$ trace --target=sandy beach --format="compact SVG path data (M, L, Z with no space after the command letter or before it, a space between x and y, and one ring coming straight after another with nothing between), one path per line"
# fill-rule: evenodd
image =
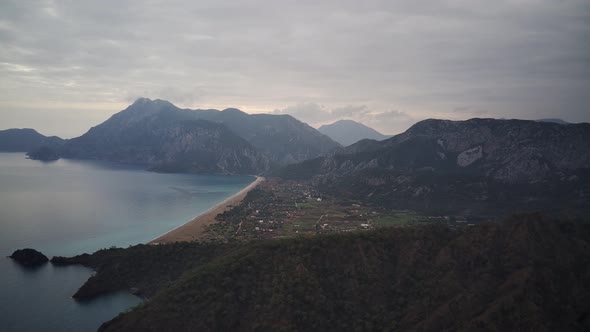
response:
M265 178L257 176L256 180L240 191L212 208L190 220L186 223L177 227L163 235L147 243L154 244L202 240L206 230L206 226L216 222L215 218L218 214L222 213L239 204L244 198L248 192L258 186Z

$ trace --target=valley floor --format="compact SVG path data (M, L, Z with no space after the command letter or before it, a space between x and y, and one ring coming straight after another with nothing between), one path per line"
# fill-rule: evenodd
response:
M254 189L237 205L230 209L226 209L214 218L216 222L208 222L202 238L222 240L236 239L245 240L280 238L296 236L309 236L319 234L346 233L388 227L402 227L430 223L441 223L453 228L473 225L488 219L471 216L437 215L428 215L406 210L395 210L367 204L361 201L339 197L320 191L308 181L292 181L275 178L269 178Z

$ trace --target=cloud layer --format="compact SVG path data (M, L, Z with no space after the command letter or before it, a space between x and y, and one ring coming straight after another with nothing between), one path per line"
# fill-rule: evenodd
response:
M168 99L185 107L238 107L250 112L294 111L304 121L321 123L341 116L367 122L386 134L398 132L407 123L428 117L463 118L478 116L521 118L560 117L570 121L590 121L590 4L587 0L413 1L210 1L111 1L29 1L7 0L0 3L0 119L3 127L21 126L36 127L49 134L74 135L121 109L137 96Z

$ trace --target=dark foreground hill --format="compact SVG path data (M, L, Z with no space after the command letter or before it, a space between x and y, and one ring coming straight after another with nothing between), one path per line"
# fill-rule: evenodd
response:
M278 174L286 178L312 178L325 189L367 200L379 205L435 213L466 214L491 213L500 214L516 210L541 210L554 212L587 211L590 204L590 124L576 124L564 125L532 121L484 119L472 119L466 121L426 120L418 123L403 133L381 142L369 140L361 141L327 156L286 167Z
M590 228L587 223L546 220L536 215L520 215L501 223L482 225L453 230L442 225L385 229L369 232L235 244L180 244L113 249L71 259L57 259L60 263L77 262L98 268L98 273L79 291L78 298L88 298L106 291L136 287L148 294L155 294L149 301L103 325L101 331L428 331L587 331L590 327Z

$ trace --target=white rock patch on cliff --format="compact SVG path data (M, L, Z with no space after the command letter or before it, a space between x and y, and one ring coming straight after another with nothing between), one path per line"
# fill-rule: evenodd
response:
M457 158L457 165L461 167L465 167L470 165L483 157L483 150L481 146L478 146L464 151L459 154Z

